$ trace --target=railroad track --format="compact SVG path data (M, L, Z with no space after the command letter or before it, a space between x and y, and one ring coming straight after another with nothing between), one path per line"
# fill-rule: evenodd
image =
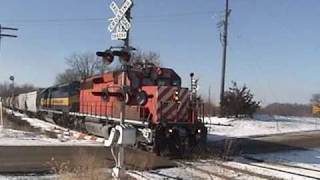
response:
M246 160L241 163L252 166L268 170L276 171L293 175L303 178L306 178L320 180L320 171L319 169L303 167L301 166L278 162L277 163L256 158L248 156L241 156Z
M225 165L223 163L215 161L211 161L208 163L212 164L208 166L207 167L211 168L210 170L204 168L206 167L204 166L202 164L202 167L191 163L187 162L179 161L179 165L186 166L190 168L204 173L210 176L212 180L213 179L216 179L212 177L216 177L222 179L243 179L244 176L247 180L248 178L257 179L267 179L282 180L282 178L278 178L273 176L266 175L257 173L244 169L231 166ZM217 171L213 171L211 169L213 169L211 165L215 165L217 168L218 166Z
M240 162L229 162L232 164L228 164L228 162L224 162L215 160L207 161L203 164L190 162L179 161L180 166L185 166L208 175L222 179L244 179L242 178L249 179L249 178L256 179L272 179L276 180L287 179L311 179L320 180L320 170L312 168L309 168L293 165L281 163L268 162L257 159L250 158L246 157L245 159ZM222 169L221 171L215 170L214 166Z

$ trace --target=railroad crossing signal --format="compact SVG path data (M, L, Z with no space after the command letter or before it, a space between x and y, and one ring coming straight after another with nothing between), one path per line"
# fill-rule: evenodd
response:
M114 40L123 40L127 38L127 33L131 27L131 25L129 21L126 17L125 15L128 10L129 10L133 3L132 0L126 0L120 8L118 6L115 2L113 2L110 4L110 8L114 14L116 16L108 20L110 20L111 21L108 27L108 30L112 33L111 35L111 39Z

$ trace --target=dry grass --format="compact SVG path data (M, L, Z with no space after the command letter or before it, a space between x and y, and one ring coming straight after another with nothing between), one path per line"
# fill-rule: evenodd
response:
M222 154L222 159L225 160L229 160L230 158L230 156L232 152L233 140L231 139L226 139L225 142L224 146L224 150Z
M57 179L62 180L102 180L111 179L111 174L106 171L107 169L105 168L103 160L99 159L98 159L93 155L91 155L87 152L83 151L79 151L75 156L72 161L71 163L70 161L64 162L60 162L54 159L53 159L48 163L51 168L53 173L57 174Z

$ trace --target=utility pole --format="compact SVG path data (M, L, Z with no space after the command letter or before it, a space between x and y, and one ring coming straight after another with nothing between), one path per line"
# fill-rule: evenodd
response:
M0 48L1 46L1 41L2 37L4 37L17 38L17 35L7 34L2 33L3 30L12 31L18 31L18 29L17 28L5 27L1 26L1 23L0 25Z
M14 96L15 92L14 91L15 88L14 85L15 87L14 82L15 78L12 74L9 78L9 79L11 82L11 101L12 115L13 113L14 107L13 103L14 105Z
M211 86L209 86L208 99L208 105L209 109L208 110L208 114L211 120L212 113L212 109L211 96Z
M3 118L3 108L2 101L0 101L0 131L1 129L4 125Z
M229 8L229 0L226 0L225 7L225 16L223 22L223 29L224 27L223 36L223 48L222 65L222 73L221 82L220 99L220 108L223 104L224 96L225 87L225 83L226 65L227 51L228 33L228 19L231 12L231 11ZM220 110L221 112L221 109Z

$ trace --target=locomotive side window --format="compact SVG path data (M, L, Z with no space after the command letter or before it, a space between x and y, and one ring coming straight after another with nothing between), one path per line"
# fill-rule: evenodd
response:
M181 80L177 79L173 80L172 81L172 85L175 86L179 86L180 88L181 84Z

